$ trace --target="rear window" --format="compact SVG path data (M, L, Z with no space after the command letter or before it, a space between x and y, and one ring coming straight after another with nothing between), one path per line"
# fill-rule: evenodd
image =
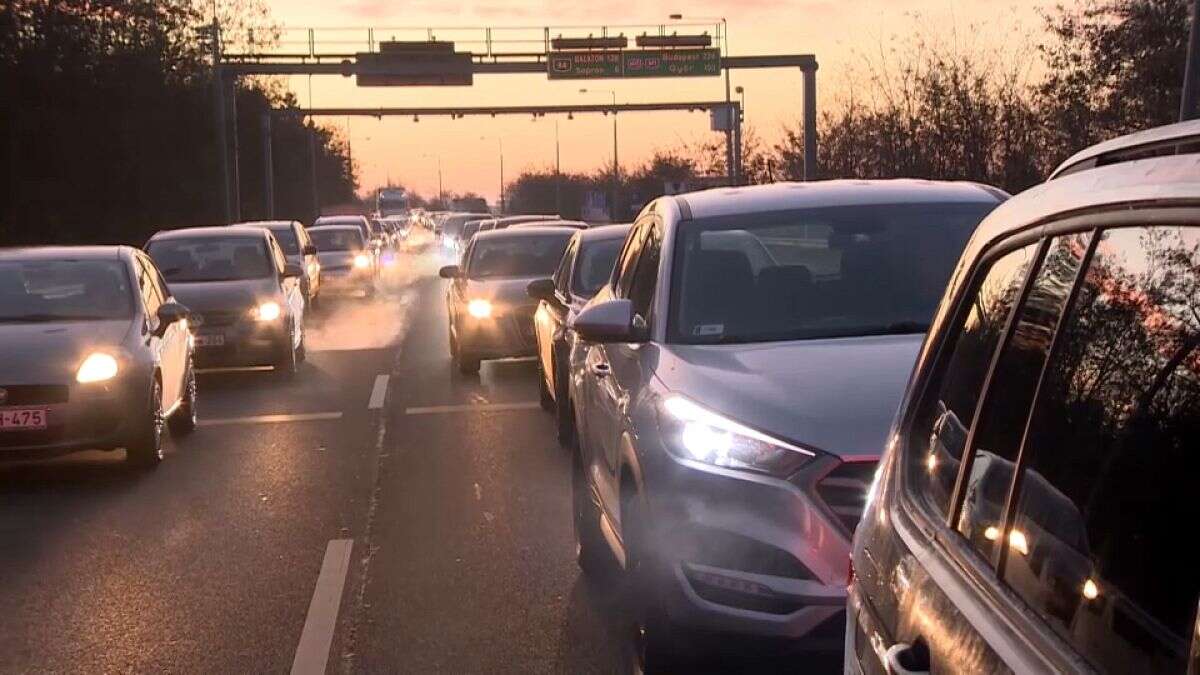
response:
M470 258L467 262L467 277L474 279L516 277L551 277L560 262L566 247L571 237L571 233L555 233L546 235L505 238L476 239L470 251Z
M581 250L575 265L575 270L572 289L575 294L587 298L594 296L609 279L618 256L624 244L624 239L610 239L589 244L585 244Z
M361 250L364 246L364 241L360 230L340 229L309 229L309 234L319 252Z
M272 274L275 266L270 259L263 238L244 237L208 237L163 239L150 242L146 249L167 281L180 283L224 281L264 278Z

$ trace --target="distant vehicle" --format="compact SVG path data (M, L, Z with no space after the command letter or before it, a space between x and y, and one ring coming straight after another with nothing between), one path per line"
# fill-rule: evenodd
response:
M533 281L527 287L527 293L539 303L534 316L534 329L537 343L540 401L543 408L555 413L559 440L566 446L574 427L571 417L574 413L566 403L570 354L574 339L569 323L587 301L591 299L610 278L616 258L630 229L630 225L610 225L579 232L573 236L553 277ZM522 226L511 228L514 232Z
M561 216L551 215L516 215L496 218L492 229L500 230L517 224L547 221L557 221L562 220Z
M384 236L377 223L366 216L320 216L311 227L320 227L334 225L353 225L358 227L362 230L364 238L377 252L384 246Z
M445 217L440 226L440 235L443 248L449 253L454 254L460 251L463 230L468 222L491 218L488 213L454 213Z
M704 649L696 635L727 632L795 640L796 649L836 654L843 646L846 557L888 427L947 279L978 222L1006 197L1001 191L973 184L899 180L817 182L729 188L656 199L642 211L626 239L610 279L570 323L578 337L570 361L568 405L575 411L574 508L580 566L591 575L617 561L638 591L636 606L645 672L677 672L680 658Z
M962 257L933 323L901 404L852 549L845 648L845 672L1183 673L1196 671L1200 578L1179 545L1200 513L1195 495L1195 441L1200 430L1200 332L1196 312L1200 304L1200 120L1140 132L1086 149L1060 165L1048 181L1013 198L985 219Z
M489 214L489 208L485 199L477 197L471 198L461 198L452 200L452 209L458 212Z
M526 287L530 281L553 273L574 230L567 228L544 228L533 230L506 232L487 232L476 235L463 254L463 266L454 265L441 268L440 275L451 281L447 289L451 353L461 373L470 374L479 372L481 360L534 355L536 347L533 325L534 301L527 296Z
M409 199L405 190L398 188L380 188L377 193L377 211L381 217L396 216L407 217L409 210Z
M304 299L301 289L302 267L288 261L272 233L260 227L196 227L158 232L146 243L146 251L159 266L173 293L191 309L190 321L196 348L195 360L200 367L269 365L286 378L294 375L305 358Z
M125 448L128 462L151 467L163 460L162 433L165 422L174 436L191 433L196 425L196 394L186 308L175 301L151 259L130 247L0 249L0 419L0 456L13 459L55 456L79 450Z
M321 268L316 249L305 227L298 221L255 221L238 224L243 226L262 227L271 232L290 263L298 265L304 273L301 277L301 288L307 308L317 307L321 288Z
M570 227L576 229L586 229L590 226L585 222L581 221L563 220L548 220L540 221L533 221L508 225L507 228L526 228L543 226Z
M361 292L369 298L375 294L379 271L378 259L374 251L362 234L361 229L354 225L329 225L311 228L309 232L317 248L326 286L332 292L344 291Z

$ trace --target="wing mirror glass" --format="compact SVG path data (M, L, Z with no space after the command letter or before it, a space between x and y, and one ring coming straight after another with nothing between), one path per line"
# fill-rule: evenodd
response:
M461 277L462 273L460 267L456 265L443 266L439 271L439 277L446 279L456 279Z
M299 264L292 263L287 263L284 268L282 275L285 278L295 278L303 275L303 271Z
M186 306L176 302L167 302L159 306L156 315L158 323L157 333L160 338L168 326L188 318L190 312Z
M548 302L557 302L556 289L554 282L551 278L534 280L527 285L526 290L527 295L531 298Z

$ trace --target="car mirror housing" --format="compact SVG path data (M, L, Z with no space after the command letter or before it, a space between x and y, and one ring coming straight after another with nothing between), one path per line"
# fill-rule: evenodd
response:
M443 266L439 271L439 277L446 279L456 279L461 277L462 273L460 267L456 265Z
M545 279L538 279L529 283L526 288L526 294L531 298L548 302L556 302L556 288L552 279L547 278Z
M190 312L186 306L176 302L167 302L159 306L156 315L158 322L158 331L160 334L165 331L166 327L173 324L188 318Z
M318 254L318 250L316 246L312 244L308 244L302 249L302 254L306 256Z
M645 340L645 329L635 328L632 302L627 299L613 299L588 306L575 316L570 325L584 341L599 343L617 343L640 342Z
M298 264L292 263L287 263L284 268L282 275L285 278L295 278L303 275L303 270Z

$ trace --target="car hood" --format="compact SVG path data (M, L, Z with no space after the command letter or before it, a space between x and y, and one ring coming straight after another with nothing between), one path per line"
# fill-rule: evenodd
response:
M107 321L47 322L16 324L0 323L0 384L4 385L70 382L83 359L92 351L98 349L115 350L122 345L131 329L132 321L128 319Z
M273 298L279 295L278 285L272 278L247 280L191 283L169 283L170 290L175 299L193 312L228 311L250 308L263 299Z
M529 277L494 279L468 279L466 287L467 297L471 299L486 299L494 303L512 306L534 305L536 301L528 296L526 289L529 282L546 277L533 276Z
M720 413L766 433L848 459L878 457L885 446L887 433L903 394L924 335L906 335L797 341L747 345L666 345L662 348L656 373L666 387Z

